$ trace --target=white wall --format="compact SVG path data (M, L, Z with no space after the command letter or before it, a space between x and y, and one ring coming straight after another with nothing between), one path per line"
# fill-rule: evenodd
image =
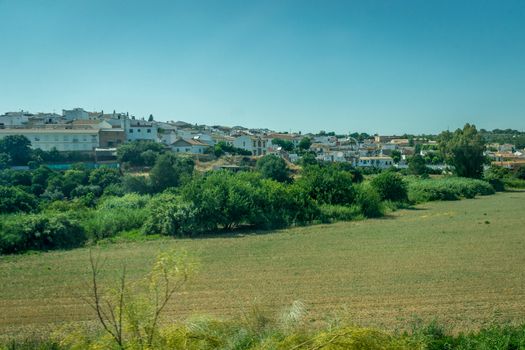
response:
M14 130L5 129L7 130L0 130L0 139L8 135L22 135L28 138L31 142L31 147L35 149L38 148L47 151L55 148L59 151L92 151L94 148L99 147L99 138L98 131L94 131L90 130L85 132L72 132L69 130L51 130L44 132L41 130Z

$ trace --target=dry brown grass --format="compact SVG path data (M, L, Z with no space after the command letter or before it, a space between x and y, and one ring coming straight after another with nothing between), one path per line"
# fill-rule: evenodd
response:
M159 251L176 246L185 248L200 260L200 270L188 287L169 307L168 314L173 318L204 314L222 317L236 317L254 303L271 310L277 310L297 299L304 301L310 308L313 319L335 312L351 316L355 322L389 328L403 327L416 315L426 320L435 319L452 324L457 329L472 329L491 321L523 321L525 317L525 192L514 192L464 201L427 203L414 210L399 211L384 219L296 228L264 234L216 238L174 240L170 239L109 245L100 248L101 256L107 259L106 269L115 272L126 263L129 277L139 278L147 273L150 264ZM77 297L86 291L84 282L88 275L88 249L77 250L0 258L0 331L15 332L22 327L43 328L70 321L93 321L95 314Z

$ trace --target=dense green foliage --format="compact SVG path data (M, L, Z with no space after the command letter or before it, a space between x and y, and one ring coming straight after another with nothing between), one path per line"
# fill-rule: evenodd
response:
M297 181L297 185L301 187L309 196L318 202L324 204L344 205L353 203L355 198L355 190L353 186L353 175L349 172L343 171L331 166L317 166L306 167L303 171L301 177Z
M484 175L484 179L488 181L497 191L502 191L506 188L525 188L525 166L521 166L512 170L498 166L493 165L485 171Z
M477 195L487 195L494 194L494 189L488 182L481 180L456 177L447 177L439 179L423 179L411 178L408 182L408 197L411 202L418 203L439 200L456 200L462 198L473 198Z
M307 137L303 137L299 143L298 146L299 149L303 151L308 151L310 148L312 144L312 143L311 139Z
M194 162L192 158L186 157L179 157L172 153L166 153L159 156L155 164L150 173L151 185L154 191L159 192L171 187L177 187L191 178L194 170Z
M192 158L179 156L146 142L137 142L121 150L120 156L131 164L144 164L146 158L156 159L148 176L122 175L121 170L103 167L92 170L79 163L64 171L58 171L42 166L29 170L17 170L5 169L0 171L0 213L5 215L7 222L25 217L15 213L32 213L32 218L54 217L67 218L62 231L56 229L55 221L45 224L44 232L62 232L77 224L81 233L75 244L39 244L38 238L4 225L0 229L4 246L3 252L20 252L32 249L53 249L79 245L88 240L92 242L128 233L150 235L191 236L241 228L270 229L310 223L360 219L366 217L379 217L387 210L405 206L408 198L412 203L440 199L446 200L492 193L493 189L488 182L468 179L420 180L413 179L407 182L398 172L386 171L373 175L370 181L365 181L362 173L349 164L312 161L312 165L305 164L294 180L285 160L272 154L259 158L253 171L236 173L225 171L215 171L196 175ZM19 226L28 228L29 223L24 222ZM514 177L514 181L524 181ZM486 179L495 185L494 180Z
M407 190L406 185L401 175L392 171L386 171L374 177L371 182L372 187L375 188L379 195L382 200L398 201L402 202L407 200Z
M474 125L466 124L463 129L458 129L452 133L448 131L442 132L439 136L439 147L444 157L450 164L454 166L454 171L457 176L475 178L480 178L483 173L483 165L487 162L484 155L485 147L485 138L479 133Z
M77 221L64 214L42 213L40 214L16 215L7 217L3 217L0 223L0 252L4 254L9 253L16 253L31 250L38 250L61 249L77 247L83 244L86 240L86 236L83 228Z
M429 169L427 168L425 159L424 159L421 155L417 154L415 155L409 159L408 164L408 173L414 175L422 175L427 174Z
M35 209L37 205L37 200L35 196L26 192L21 189L17 187L0 186L0 213L27 212L29 212Z
M275 155L266 155L257 160L256 168L261 174L265 178L271 179L275 180L279 182L291 182L290 174L290 170L288 168L284 159Z
M165 146L159 143L151 141L145 141L139 140L137 141L127 142L118 147L117 152L117 158L120 163L131 166L152 166L155 162L156 158L165 151Z
M30 161L31 157L31 148L30 150L31 143L25 136L19 135L10 135L0 139L0 155L2 155L3 161L5 163L15 165L26 165Z

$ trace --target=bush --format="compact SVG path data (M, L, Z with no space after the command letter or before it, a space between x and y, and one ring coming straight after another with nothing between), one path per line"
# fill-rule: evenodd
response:
M152 187L148 177L144 176L125 175L123 179L122 184L124 192L130 193L147 194L152 192Z
M121 182L121 178L120 171L117 169L102 167L97 169L93 170L89 176L89 183L92 185L99 186L103 189L110 185L114 184L118 184Z
M390 171L386 171L376 176L372 179L371 184L377 191L381 199L381 200L402 201L407 201L407 186L403 179L402 175Z
M267 229L284 227L296 224L303 224L315 220L319 215L319 209L316 203L303 191L297 186L290 186L271 180L263 180L259 182L255 179L254 187L258 189L254 194L254 205L252 214L248 222L256 227Z
M473 198L477 195L488 195L496 193L494 189L488 182L482 180L456 177L445 177L447 178L435 179L409 179L408 186L409 200L414 203L420 203L429 201L444 200L456 200L462 198Z
M329 205L325 204L320 206L320 221L327 223L335 221L349 221L357 219L363 218L363 215L361 211L361 207L358 205L347 206L335 205Z
M186 157L179 157L172 153L166 153L159 156L156 160L155 164L150 173L150 179L152 187L157 193L171 187L177 187L187 182L192 177L194 170L194 162L192 158Z
M285 162L282 158L275 155L267 155L257 160L256 169L261 173L264 178L272 179L281 182L290 182L291 180L289 174L290 172Z
M309 196L321 204L348 205L353 203L355 198L355 190L353 186L353 175L346 171L338 170L334 167L307 166L303 171L300 178L297 183Z
M360 208L361 214L368 218L382 217L383 213L383 210L380 196L376 189L370 185L365 183L360 185L356 187L356 203Z
M196 217L196 211L192 204L183 201L175 195L170 193L164 193L154 197L147 207L147 218L143 227L144 234L157 234L169 236L190 236L196 232L204 230L197 224Z
M107 197L102 200L98 207L99 210L126 209L140 209L145 208L149 201L151 197L148 195L141 195L133 193L125 195L121 197Z
M147 212L143 209L121 208L115 208L113 209L99 209L91 213L91 215L83 222L86 232L91 239L98 240L105 238L114 237L120 233L134 229L141 228L147 218Z
M523 180L515 178L505 178L503 180L505 187L519 189L525 189L525 180Z
M14 253L18 253L30 250L44 250L74 248L80 246L85 242L86 238L85 232L80 224L75 220L69 218L67 214L61 213L47 213L43 214L15 215L4 218L0 224L0 252L5 254Z
M29 194L17 187L0 186L0 213L28 212L33 211L37 206L37 199L33 194Z

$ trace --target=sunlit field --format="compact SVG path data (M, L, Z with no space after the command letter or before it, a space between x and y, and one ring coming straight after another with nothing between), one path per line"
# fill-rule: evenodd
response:
M195 315L210 315L221 318L237 317L254 306L270 312L277 312L295 300L301 300L308 306L313 322L332 315L348 317L357 323L391 329L406 327L417 318L444 322L457 330L475 329L489 322L521 321L525 320L525 192L511 192L469 200L425 203L412 210L400 210L380 219L302 227L257 234L243 234L194 239L161 239L145 242L107 244L95 250L105 260L104 269L116 272L125 264L130 280L145 276L157 252L176 247L184 248L199 261L199 269L184 291L173 300L167 313L169 318L182 319ZM15 333L28 328L44 330L65 322L93 322L96 316L81 298L88 292L89 262L89 249L77 249L69 251L0 257L0 333ZM104 282L114 281L114 274L107 273Z

